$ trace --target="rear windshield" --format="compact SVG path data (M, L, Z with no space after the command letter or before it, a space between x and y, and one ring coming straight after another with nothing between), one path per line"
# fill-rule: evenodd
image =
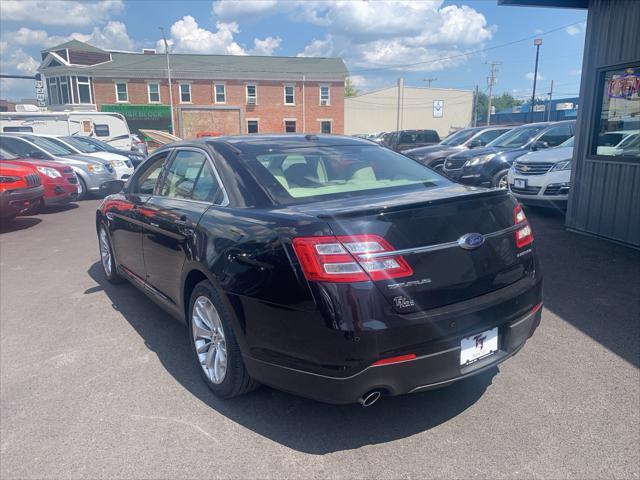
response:
M352 145L348 146L321 146L284 149L271 149L252 152L245 151L242 157L247 166L273 197L287 204L296 203L296 199L309 200L317 198L322 200L350 196L366 191L392 189L424 189L450 184L450 181L411 159L387 149L374 145Z
M439 138L436 132L428 130L424 130L422 131L407 131L401 132L399 142L402 143L420 143L435 142L439 142Z
M509 131L500 136L488 144L486 145L489 147L503 147L518 148L525 145L543 129L547 128L547 126L533 126L531 127L519 127Z

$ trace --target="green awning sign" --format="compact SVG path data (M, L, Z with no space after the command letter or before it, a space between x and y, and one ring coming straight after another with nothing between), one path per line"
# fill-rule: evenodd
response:
M142 105L120 104L105 104L101 106L101 111L106 112L113 112L122 114L127 120L134 121L145 121L170 120L171 114L169 105Z

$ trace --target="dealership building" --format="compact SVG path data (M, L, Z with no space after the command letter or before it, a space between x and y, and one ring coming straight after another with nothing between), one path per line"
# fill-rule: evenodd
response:
M531 6L587 9L588 13L580 92L580 106L578 110L569 202L566 217L566 226L572 230L602 237L634 247L640 247L640 136L636 130L640 130L640 0L497 0L501 6ZM630 137L616 148L604 148L607 137Z
M210 133L220 134L306 132L313 133L344 133L344 82L348 72L341 58L173 54L168 57L149 48L137 53L104 50L80 41L73 40L42 51L42 62L38 70L46 79L48 105L51 110L88 109L122 113L133 131L143 128L170 131L171 117L167 62L170 66L176 134L184 138Z

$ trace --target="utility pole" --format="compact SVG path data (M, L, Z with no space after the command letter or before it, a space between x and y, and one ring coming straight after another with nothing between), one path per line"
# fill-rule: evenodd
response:
M491 107L492 101L492 89L495 84L496 80L496 75L498 71L496 67L503 62L498 62L494 61L489 63L491 68L490 75L487 79L488 86L489 90L488 99L487 120L486 125L489 126L490 124Z
M168 43L166 39L163 27L159 27L161 31L165 47L165 52L167 68L168 85L169 93L170 110L171 120L171 132L174 136L176 134L175 130L174 107L172 89L172 84L171 73L169 52L169 48Z
M549 98L548 102L547 115L547 122L551 121L550 120L551 112L551 104L553 92L553 80L551 80L551 84L549 94L548 92Z
M400 77L397 82L398 93L397 104L397 126L396 131L399 131L401 128L401 107L403 99L404 78Z
M475 87L474 97L473 114L473 127L477 127L477 106L478 102L479 88L477 84Z
M535 96L536 91L537 73L538 69L539 51L540 45L542 44L542 40L543 39L539 38L534 39L534 44L536 47L536 53L534 73L533 80L533 87L531 103L531 122L535 121L534 120L534 116Z
M423 79L423 81L428 83L428 88L431 88L431 84L432 82L437 80L437 78L427 78Z

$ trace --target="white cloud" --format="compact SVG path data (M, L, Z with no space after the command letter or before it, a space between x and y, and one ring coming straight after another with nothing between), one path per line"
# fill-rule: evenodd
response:
M576 26L573 25L566 27L565 30L570 36L574 36L581 32L581 30Z
M224 18L236 18L240 16L251 15L260 15L274 12L279 3L275 0L245 0L241 1L233 0L220 0L218 1L214 1L212 7L212 15Z
M534 74L533 72L529 72L525 75L525 79L529 80L533 80L534 78ZM537 81L545 79L541 72L538 72L537 75Z
M129 37L125 23L117 21L110 21L103 28L95 27L90 34L74 33L69 36L68 39L73 38L88 43L97 47L109 50L134 50L136 43Z
M0 5L0 16L4 22L11 21L25 21L47 25L82 26L86 26L101 22L120 12L125 8L122 0L105 0L97 2L54 0L1 0Z
M582 69L573 69L568 71L568 74L574 76L581 76L582 72Z
M168 41L172 53L228 54L233 55L271 55L280 47L282 39L278 37L267 37L263 39L254 38L254 48L246 49L235 41L235 37L240 31L238 24L234 22L226 22L220 21L216 22L216 31L210 31L199 26L195 19L191 16L185 16L180 20L176 21L171 27ZM161 39L157 41L157 50L164 52L164 43Z
M268 56L273 55L276 50L281 46L282 39L278 37L268 37L264 39L254 39L254 48L249 52L253 55L257 55Z
M385 1L366 1L306 2L307 22L325 25L327 33L324 38L315 39L300 52L298 56L339 56L345 59L351 68L360 69L383 66L393 68L394 64L401 68L405 64L421 64L412 66L409 70L430 71L459 65L467 61L466 53L481 46L484 42L492 38L496 26L488 26L484 15L469 7L452 5L442 7L442 1L419 2L389 0Z

